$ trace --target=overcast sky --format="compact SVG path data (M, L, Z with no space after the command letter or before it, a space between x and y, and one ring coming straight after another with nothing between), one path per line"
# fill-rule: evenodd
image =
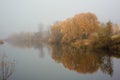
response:
M30 31L37 31L38 27L36 26L41 23L45 25L50 25L54 23L56 21L60 21L70 17L72 17L76 14L84 12L91 12L96 14L98 18L101 22L105 22L109 20L110 20L115 23L120 23L120 9L119 9L120 4L120 0L0 0L0 38L4 38L5 37L13 32Z

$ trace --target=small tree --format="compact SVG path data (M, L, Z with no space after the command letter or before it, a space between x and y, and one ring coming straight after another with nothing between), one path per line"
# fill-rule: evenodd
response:
M14 62L10 62L6 60L6 56L7 57L4 53L1 58L0 67L0 80L9 80L9 79L12 75L14 71Z
M61 27L59 23L55 23L51 28L50 36L49 41L49 42L56 43L60 43L62 38Z
M112 41L111 39L112 33L112 23L110 21L108 22L104 25L100 25L99 29L97 33L97 37L95 37L95 38L92 42L92 46L95 48L108 49L109 49Z
M119 33L120 29L119 31L119 27L118 24L115 24L113 28L113 34L115 34Z

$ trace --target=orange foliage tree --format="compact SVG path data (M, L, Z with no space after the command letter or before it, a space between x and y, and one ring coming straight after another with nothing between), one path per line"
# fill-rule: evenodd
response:
M62 38L61 27L59 22L57 23L56 23L51 27L50 34L49 42L54 43L60 43L60 42Z
M52 35L53 35L55 36L50 38L53 40L54 40L56 39L52 39L56 37L57 38L56 40L59 40L57 39L61 40L61 42L65 43L69 43L74 42L78 40L88 39L93 34L97 31L99 25L99 21L97 19L96 15L92 13L81 13L83 14L78 14L76 15L72 18L66 19L66 20L61 22L58 24L53 25L51 29ZM61 33L62 35L62 37L57 35L59 34L57 33Z
M116 34L120 32L118 24L115 24L113 28L113 34Z
M75 26L79 28L77 29L82 29L81 35L82 34L83 35L82 38L84 39L85 38L89 38L89 37L92 33L97 31L99 25L99 21L97 19L96 15L92 13L84 13L76 15L75 15L73 19Z

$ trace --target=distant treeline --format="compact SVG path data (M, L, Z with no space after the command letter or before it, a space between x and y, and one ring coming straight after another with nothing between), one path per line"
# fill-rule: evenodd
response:
M68 45L72 47L74 47L80 49L96 49L113 50L120 50L120 32L118 24L114 24L110 21L109 21L106 23L101 23L97 18L95 14L91 13L87 12L89 13L83 13L75 15L73 18L69 18L63 21L57 22L50 27L50 29L46 30L47 31L43 30L43 27L40 27L40 30L37 32L33 33L29 32L25 32L17 33L10 35L7 40L9 42L20 42L41 43L45 42L53 44L61 44Z
M31 32L26 32L14 33L10 35L9 36L6 40L7 42L14 43L20 43L23 44L21 43L25 44L29 43L27 44L32 43L36 43L34 44L39 43L45 42L43 43L48 42L49 32L48 30L44 30L43 31L42 26L38 32L33 32L35 33Z

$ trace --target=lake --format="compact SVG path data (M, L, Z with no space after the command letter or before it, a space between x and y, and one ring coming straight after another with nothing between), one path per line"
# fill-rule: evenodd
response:
M5 44L1 45L0 46L0 56L4 54L6 54L8 62L9 61L13 61L15 62L14 71L12 75L10 76L8 80L119 80L120 78L120 55L108 53L101 51L96 52L80 51L73 48L67 46L49 45L41 43L37 44L27 44L17 43L18 44L8 43L6 42ZM1 71L0 70L0 75L2 75Z

